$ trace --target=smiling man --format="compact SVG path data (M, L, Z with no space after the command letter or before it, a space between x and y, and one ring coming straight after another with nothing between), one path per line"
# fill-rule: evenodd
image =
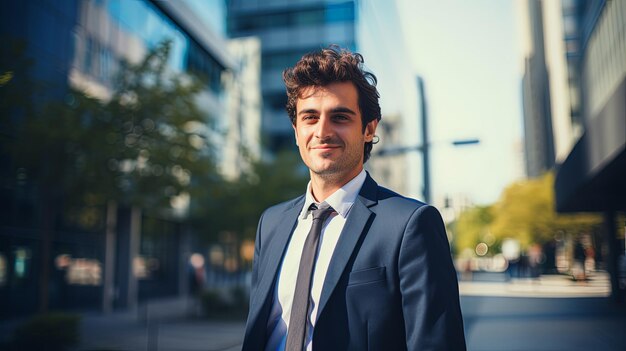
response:
M370 154L377 125L381 117L375 76L363 70L363 59L361 55L331 47L304 56L297 64L283 73L288 95L287 109L302 160L310 170L310 181L303 196L267 209L260 219L256 239L250 305L243 350L466 350L458 292L458 285L441 216L435 208L413 199L406 198L378 185L363 168Z

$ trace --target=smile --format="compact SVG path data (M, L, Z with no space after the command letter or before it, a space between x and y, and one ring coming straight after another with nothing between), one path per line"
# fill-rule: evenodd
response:
M340 148L340 146L339 145L323 144L322 145L318 145L311 148L311 149L316 150L323 151L327 151Z

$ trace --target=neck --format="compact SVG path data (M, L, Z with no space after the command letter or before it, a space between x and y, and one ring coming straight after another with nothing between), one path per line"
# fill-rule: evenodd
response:
M361 166L349 173L341 176L336 176L333 174L319 174L310 172L311 180L311 191L315 200L320 203L324 201L335 192L353 179L362 171L363 167Z

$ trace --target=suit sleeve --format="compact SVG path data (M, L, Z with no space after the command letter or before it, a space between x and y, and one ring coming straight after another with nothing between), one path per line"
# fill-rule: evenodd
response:
M250 303L252 305L253 299L256 295L256 291L258 286L259 279L258 274L260 257L261 243L261 239L262 225L265 212L260 217L255 238L255 246L253 260L252 274L251 278L250 297Z
M260 256L262 240L262 225L265 213L265 211L261 216L257 229L255 240L255 246L250 291L249 312L247 320L244 341L242 347L242 351L257 350L259 349L258 340L263 340L263 334L265 329L261 326L255 325L252 319L253 312L255 308L256 300L258 299L257 292L259 281Z
M423 206L415 210L407 223L399 253L398 269L403 312L405 323L407 350L466 350L464 333L460 307L456 272L453 265L444 225L439 213L433 206Z

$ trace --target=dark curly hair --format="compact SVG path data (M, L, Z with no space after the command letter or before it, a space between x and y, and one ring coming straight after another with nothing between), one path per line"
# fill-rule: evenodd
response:
M335 45L332 45L319 51L306 54L292 67L283 70L283 77L286 87L288 99L286 109L293 125L296 123L296 104L303 90L309 87L321 87L337 82L352 82L356 88L358 95L358 104L362 118L363 131L365 131L367 124L375 119L380 120L382 116L379 101L379 94L376 88L377 80L376 76L370 72L365 71L363 67L364 60L361 54L342 49ZM374 142L366 142L364 146L364 162L368 161Z

